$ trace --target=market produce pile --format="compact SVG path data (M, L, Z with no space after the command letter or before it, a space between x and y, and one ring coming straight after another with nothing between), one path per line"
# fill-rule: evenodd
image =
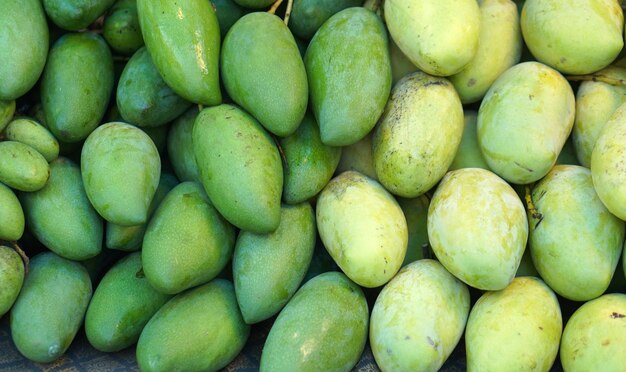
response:
M626 208L626 68L622 1L608 0L362 0L4 0L0 2L0 260L0 315L9 316L12 341L25 358L45 364L62 357L82 327L91 346L103 352L116 352L135 345L138 365L143 371L218 370L228 365L246 345L252 324L273 320L258 367L265 371L352 370L368 342L381 371L438 371L464 336L467 368L474 371L548 370L559 362L565 371L624 371L626 367L626 261L624 251Z

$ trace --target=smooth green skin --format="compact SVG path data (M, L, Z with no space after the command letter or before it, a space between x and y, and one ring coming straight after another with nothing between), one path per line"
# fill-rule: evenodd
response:
M394 40L407 57L421 70L431 75L440 76L449 76L459 72L472 61L477 52L479 43L480 18L480 11L476 0L424 0L420 1L408 0L386 0L384 6L384 14L387 27Z
M455 170L465 168L480 168L489 170L489 167L485 160L480 148L478 141L477 128L477 112L473 111L466 111L464 114L464 128L462 138L456 154L448 170Z
M499 290L504 288L513 280L526 246L528 234L528 225L524 206L514 190L504 181L490 171L477 168L467 168L449 172L440 183L430 203L427 221L429 241L436 256L446 269L470 286L483 290Z
M219 80L220 34L217 16L210 2L206 0L190 0L182 2L167 0L137 0L137 6L142 33L145 43L154 63L165 82L179 95L189 101L210 106L219 105L222 101Z
M187 110L191 104L176 94L165 82L161 77L153 62L147 49L143 47L136 52L126 65L118 83L116 97L118 109L124 121L142 127L156 127L166 124L179 116Z
M1 183L0 184L0 204L3 208L0 208L0 240L11 241L16 241L20 239L24 233L25 221L24 213L21 205L15 193L7 186Z
M56 25L63 29L71 31L77 31L87 27L103 14L109 8L115 3L115 0L43 0L43 4L47 15Z
M198 115L193 128L193 148L204 187L217 210L231 223L243 230L259 233L268 233L276 230L280 221L280 205L283 186L283 175L282 160L274 141L258 122L242 110L234 106L224 104L219 106L205 109Z
M0 182L16 190L29 192L36 191L44 187L49 178L50 170L48 163L41 154L31 147L20 142L10 141L2 141L0 144Z
M12 101L26 94L35 84L43 71L48 53L49 43L49 32L45 14L40 0L5 0L0 3L0 14L4 15L0 19L0 46L4 52L0 55L0 101Z
M364 349L367 338L369 315L365 297L361 288L337 271L321 274L310 280L300 288L279 315L271 328L262 351L259 371L348 371L356 365Z
M529 213L529 223L530 227L529 244L534 264L542 278L558 294L568 299L576 301L587 301L602 295L608 287L618 264L624 241L624 222L610 213L598 197L594 188L590 170L580 166L569 166L557 165L534 188L531 195L535 207L542 216L541 220L535 218Z
M59 154L59 144L57 140L49 130L34 120L27 118L17 118L10 123L6 128L4 134L7 140L20 142L30 146L41 154L45 158L47 162L51 162L57 158Z
M158 207L147 227L144 237L142 248L143 269L147 279L154 288L163 293L176 294L186 289L209 282L219 274L231 258L235 243L235 230L217 211L212 205L201 184L193 182L184 182L172 189Z
M463 334L470 308L470 297L468 287L452 275L439 263L433 260L420 260L405 267L384 287L377 299L372 311L369 339L376 362L382 371L438 371L453 351Z
M85 268L80 264L60 257L50 252L37 255L31 259L29 265L29 272L25 279L22 289L12 309L10 321L11 335L13 342L22 355L31 360L40 363L49 363L61 357L69 347L80 327L92 295L92 286L90 278Z
M279 312L292 297L300 285L310 265L316 242L316 228L314 211L310 204L305 202L294 206L284 205L281 209L281 222L277 230L273 233L261 235L243 231L239 235L235 248L233 259L233 276L236 295L244 320L249 324L254 324L269 318Z
M291 15L289 21L289 27L294 35L305 40L310 40L325 21L338 12L347 8L361 6L364 0L294 0Z
M275 15L264 12L254 12L240 18L232 27L226 36L222 45L221 64L221 74L225 88L231 98L253 116L269 131L281 137L289 136L298 128L306 112L309 94L306 70L293 35L281 19Z
M425 194L421 196L413 199L397 198L398 203L402 210L407 222L408 232L408 238L407 251L402 264L403 267L415 261L424 259L430 257L430 253L427 228L427 217L430 200Z
M476 303L470 313L465 334L467 365L468 372L477 371L549 371L556 359L563 325L559 303L556 296L548 286L538 278L530 277L517 277L503 290L485 293Z
M347 171L331 180L321 193L317 201L316 210L316 217L319 234L324 245L335 261L351 280L364 287L375 288L388 282L399 270L406 254L408 239L408 229L406 220L401 208L391 194L377 182L357 172Z
M170 128L167 138L167 150L172 167L177 177L182 181L186 181L201 182L201 180L193 148L192 136L194 123L199 113L197 106L193 106L173 122Z
M110 10L108 14L104 19L103 30L103 36L113 51L120 54L127 55L131 55L144 45L143 37L140 28L136 0L117 0L115 4Z
M0 100L0 132L2 132L11 121L15 112L16 108L16 104L15 100Z
M226 35L229 30L237 20L247 13L247 10L243 8L239 5L233 0L211 0L212 5L214 6L219 25L220 30L220 34L222 38Z
M109 48L102 37L92 32L70 33L63 36L53 45L42 77L41 86L42 107L44 112L46 125L59 140L66 142L77 142L87 137L100 123L105 114L114 84L113 59Z
M0 318L11 309L19 294L23 284L25 274L24 271L24 264L20 256L16 252L16 251L6 246L0 245Z
M86 313L85 322L85 333L90 344L98 350L105 352L116 352L136 343L144 327L150 319L171 297L160 293L153 288L145 277L139 274L142 268L140 252L136 252L127 256L114 265L105 275L96 289Z
M527 0L524 5L521 15L521 27L525 42L534 57L539 61L551 66L564 73L571 74L586 74L595 72L609 65L619 54L623 46L624 20L620 2L616 0L586 0L580 1L544 0Z
M394 85L405 76L411 73L415 72L419 70L408 58L400 49L390 36L389 39L389 50L391 63L392 75L392 84Z
M284 170L284 177L283 200L289 204L296 204L306 201L319 193L332 177L339 163L341 156L341 148L328 146L322 143L318 126L312 114L307 114L295 133L285 138L281 138L279 141L285 155L286 163Z
M525 62L512 67L500 76L488 91L480 106L477 123L479 145L490 169L507 181L518 184L527 184L543 178L553 166L573 127L575 111L575 99L571 87L565 78L553 69L538 62Z
M556 164L559 165L581 165L578 160L576 153L575 145L574 144L573 137L570 135L564 145L557 159Z
M376 14L365 8L355 7L338 12L326 21L311 40L304 59L309 82L310 100L309 104L319 124L322 142L332 146L344 146L356 143L370 132L383 112L391 87L391 68L387 35L383 24Z
M236 3L241 6L248 8L255 9L259 9L267 7L275 2L275 0L232 0Z
M416 72L400 80L394 88L384 113L373 134L373 155L374 165L379 181L393 194L408 198L413 198L423 194L430 189L445 175L453 160L460 144L464 129L462 104L452 84L444 78L433 77L421 72Z
M148 135L138 128L131 125L119 122L105 124L99 127L88 137L83 146L81 156L81 167L83 180L88 197L94 207L105 220L120 225L131 226L147 223L149 207L158 186L161 164L159 154L154 144Z
M356 171L373 179L378 181L374 165L372 146L372 134L371 132L359 141L351 145L342 147L341 157L335 173L337 175L349 170Z
M35 192L20 194L20 200L24 209L29 229L37 239L53 252L62 257L73 260L84 260L94 257L100 253L102 247L103 229L103 221L91 205L85 191L79 166L67 158L60 157L50 164L50 178L45 187Z
M209 283L185 292L175 297L163 306L150 320L141 334L137 347L137 359L140 369L147 372L154 371L217 371L229 364L244 347L250 332L250 327L244 323L238 307L232 282L221 279L217 279Z

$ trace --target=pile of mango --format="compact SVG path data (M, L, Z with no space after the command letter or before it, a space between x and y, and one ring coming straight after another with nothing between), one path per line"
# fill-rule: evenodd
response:
M234 0L1 0L0 9L0 316L7 314L14 346L28 359L45 364L62 357L82 327L91 346L112 353L135 345L138 365L144 371L219 370L235 359L248 340L253 323L271 323L260 361L261 371L350 370L357 364L368 341L379 368L384 371L434 371L440 369L463 337L469 371L549 370L557 362L567 371L624 371L626 363L626 290L624 248L626 209L626 69L623 8L620 0Z

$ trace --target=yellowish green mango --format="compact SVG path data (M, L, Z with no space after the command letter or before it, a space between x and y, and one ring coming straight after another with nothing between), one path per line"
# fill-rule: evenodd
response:
M289 27L296 37L306 40L310 40L327 19L336 13L344 9L351 7L361 6L364 0L294 0L291 15L289 21Z
M136 0L117 0L104 18L103 29L103 36L111 48L116 52L125 55L131 55L144 45L143 39L139 23Z
M172 123L167 136L167 152L173 169L180 182L188 181L201 182L198 168L193 148L192 137L194 123L199 113L198 106L193 106L175 120Z
M47 15L58 26L63 29L73 31L77 31L85 28L95 21L109 8L115 3L115 0L93 0L89 1L81 0L43 0L43 4Z
M2 132L11 121L15 112L16 104L15 100L0 100L0 132Z
M354 144L342 147L341 157L335 173L337 175L347 171L356 171L372 179L377 180L376 169L375 171L372 150L372 131L368 135Z
M407 251L402 266L405 266L415 261L431 257L430 246L428 239L427 224L427 217L430 200L425 194L421 196L413 199L397 198L398 203L402 210L407 222L408 234L408 240Z
M448 170L453 170L465 168L480 168L489 170L489 168L480 149L477 132L477 111L466 111L464 114L464 126L462 138L456 154Z
M50 170L48 163L42 155L30 146L17 141L2 141L0 144L0 182L16 190L29 192L36 191L44 187L49 178Z
M34 120L27 118L17 118L8 124L5 130L4 134L7 140L20 142L30 146L44 156L47 162L51 162L57 158L59 154L59 144L57 140L49 130Z
M21 205L15 193L7 186L1 183L0 184L0 204L3 208L0 208L0 240L11 241L16 241L20 239L24 233L25 223L24 213Z
M0 245L0 317L1 317L10 310L18 296L22 287L25 275L24 266L22 259L16 251L6 246Z

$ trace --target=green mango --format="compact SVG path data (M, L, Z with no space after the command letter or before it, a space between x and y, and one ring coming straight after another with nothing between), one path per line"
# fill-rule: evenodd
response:
M411 370L416 371L438 371L455 348L463 333L470 309L470 297L468 287L452 275L439 263L433 260L421 260L404 267L382 290L373 308L370 323L370 342L376 362L383 371Z
M139 368L143 371L167 371L178 370L217 371L228 365L242 350L250 333L250 328L243 320L238 307L232 282L221 279L217 279L209 283L190 290L178 295L165 304L149 321L140 336L136 352Z
M361 289L344 275L337 272L328 272L320 275L310 280L300 288L279 315L271 328L262 351L259 371L323 371L330 370L349 371L356 365L364 349L367 338L369 316L366 299Z
M427 220L428 235L433 251L438 259L448 271L472 287L483 290L502 290L513 280L526 246L528 234L528 225L524 206L512 187L490 171L478 168L466 168L449 172L440 183L430 203Z
M391 65L392 75L392 82L394 87L398 81L407 75L411 73L415 72L419 70L408 58L400 49L390 36L389 39L389 49Z
M26 94L37 82L45 66L49 45L49 32L45 14L40 0L2 0L0 4L0 29L0 46L3 51L0 57L0 101L12 101ZM0 124L0 130L4 127Z
M570 135L566 141L557 159L556 164L559 165L580 165L580 164L577 158L576 151L573 140L573 136Z
M336 13L347 8L361 6L364 0L294 0L289 23L289 27L295 36L309 41L326 20Z
M236 3L241 6L248 8L255 9L259 9L267 7L275 2L275 0L232 0Z
M394 40L407 57L421 70L428 74L438 76L449 76L457 73L470 63L476 54L479 45L480 11L476 0L425 0L421 1L407 0L386 0L384 4L384 14L387 27Z
M66 142L77 142L87 137L100 123L105 114L114 84L114 73L112 56L108 46L101 36L91 32L65 34L53 45L42 77L41 86L42 105L45 116L46 125L59 140Z
M371 132L359 141L351 145L342 147L341 157L338 165L335 174L340 174L346 171L356 171L374 180L378 180L374 166L374 163L372 149L372 134Z
M306 53L304 60L309 81L310 97L310 105L319 124L322 142L332 146L345 146L358 142L372 130L383 111L391 90L391 68L388 50L388 40L384 26L376 14L365 8L355 7L340 11L326 21L312 39Z
M2 141L0 144L0 183L4 183L5 185L17 190L30 192L38 190L44 187L49 178L50 170L48 163L42 155L30 146L20 142L10 141Z
M10 310L18 296L22 287L25 275L24 270L24 264L21 257L16 252L16 251L8 247L0 245L0 318Z
M401 266L405 266L415 261L431 257L429 246L427 227L427 217L430 201L426 195L421 196L413 199L397 198L398 203L402 210L407 222L408 232L408 238L407 251Z
M389 281L399 270L405 257L408 241L408 231L406 219L396 200L377 182L357 172L347 171L331 180L321 193L317 201L316 210L316 219L320 237L325 246L335 261L351 280L364 287L372 288L380 286Z
M341 148L328 146L322 143L318 126L312 114L307 114L295 133L287 137L279 139L280 146L283 150L285 158L283 198L287 204L296 204L306 201L319 193L332 177L341 157Z
M269 318L280 311L295 293L302 281L310 264L315 246L316 236L316 229L314 211L307 202L292 206L285 205L281 209L281 223L275 232L263 235L242 231L239 235L235 248L233 259L233 274L235 290L243 318L249 324L257 323Z
M85 28L91 24L102 15L115 3L115 0L93 0L89 1L83 0L43 0L43 4L47 15L56 25L63 29L71 31L77 31Z
M83 146L81 154L81 164L82 176L87 195L93 206L105 220L119 225L130 226L141 224L147 222L149 207L158 186L161 164L158 152L152 140L142 131L138 128L128 124L117 122L105 124L99 127L88 137Z
M170 130L167 137L167 150L172 167L177 177L182 181L202 182L200 176L193 148L192 136L194 123L199 113L197 106L192 106L172 123Z
M103 28L103 36L113 51L123 55L131 55L144 45L143 39L139 23L136 0L117 0L104 19Z
M11 121L15 112L16 108L16 104L15 100L0 100L0 132L2 132Z
M61 157L50 164L50 179L44 188L35 192L19 194L22 203L30 230L37 239L52 251L62 257L73 260L83 260L91 258L100 253L102 245L103 231L103 224L102 220L90 203L85 192L79 166L68 159Z
M184 182L173 188L163 200L155 212L147 227L142 247L143 270L150 284L161 293L175 294L187 289L210 281L220 273L232 256L235 242L235 230L214 208L201 185L194 182Z
M118 109L124 121L142 127L156 127L166 124L179 116L188 109L191 103L178 96L162 79L151 58L146 48L142 47L132 57L126 65L118 83L116 99Z
M219 83L220 32L217 18L210 2L206 0L190 0L182 2L176 2L168 0L137 0L137 6L142 34L147 48L157 69L165 82L175 92L186 100L193 102L211 106L220 104L222 100Z
M233 0L211 0L212 5L215 9L216 17L217 15L220 30L220 34L222 38L226 35L229 30L237 20L247 13L247 10L243 8L239 5Z
M230 97L254 117L269 131L282 137L292 134L300 124L306 112L308 100L308 86L306 70L293 36L282 20L275 15L264 12L253 12L242 17L234 24L224 39L221 57L221 72L224 86ZM257 32L260 28L264 32Z
M465 168L480 168L489 170L489 168L480 149L477 132L477 111L466 111L464 114L464 129L460 144L454 159L448 170L455 170Z
M59 143L50 131L45 127L33 120L28 118L17 118L10 123L6 128L4 133L7 140L21 142L30 146L41 154L45 158L47 162L51 162L57 158L59 154Z
M230 105L224 104L219 106L205 109L198 115L193 128L193 147L203 185L215 207L229 222L241 229L262 234L276 230L280 221L280 203L283 186L283 173L281 157L274 141L258 122L242 110Z
M443 177L453 161L463 134L463 108L458 96L451 83L443 78L433 77L421 72L416 72L405 77L395 85L382 117L373 134L373 152L374 166L379 180L390 192L403 197L414 198L428 191Z
M160 293L154 289L140 272L142 268L141 254L137 252L127 256L114 265L102 279L97 287L87 310L85 320L85 333L90 344L98 350L105 352L116 352L136 343L144 327L153 315L169 300L170 296Z
M568 1L554 0L527 0L524 5L521 16L521 27L525 42L534 57L538 60L564 73L571 74L586 74L595 72L609 65L619 54L623 47L624 19L619 0L581 0L576 2L575 6Z
M504 290L484 293L472 309L467 322L465 337L467 365L467 371L550 371L557 355L562 328L562 319L560 307L557 298L550 288L538 278L530 277L517 277Z
M575 111L575 99L571 87L566 79L552 68L537 62L524 62L511 68L501 75L490 88L480 106L477 122L478 139L481 150L490 169L509 182L520 184L527 184L543 178L553 166L573 127Z
M0 204L3 208L0 208L0 240L11 241L16 241L20 239L24 233L25 221L24 213L20 203L14 192L7 186L1 183L0 184Z
M27 358L38 363L49 363L61 357L69 347L83 322L84 316L92 294L92 286L90 278L85 268L80 264L60 257L50 252L37 255L31 259L29 265L29 273L26 277L21 291L11 311L10 326L12 339L19 352Z
M520 264L515 275L517 277L525 276L529 276L540 277L538 272L533 263L530 248L527 246L521 259Z

